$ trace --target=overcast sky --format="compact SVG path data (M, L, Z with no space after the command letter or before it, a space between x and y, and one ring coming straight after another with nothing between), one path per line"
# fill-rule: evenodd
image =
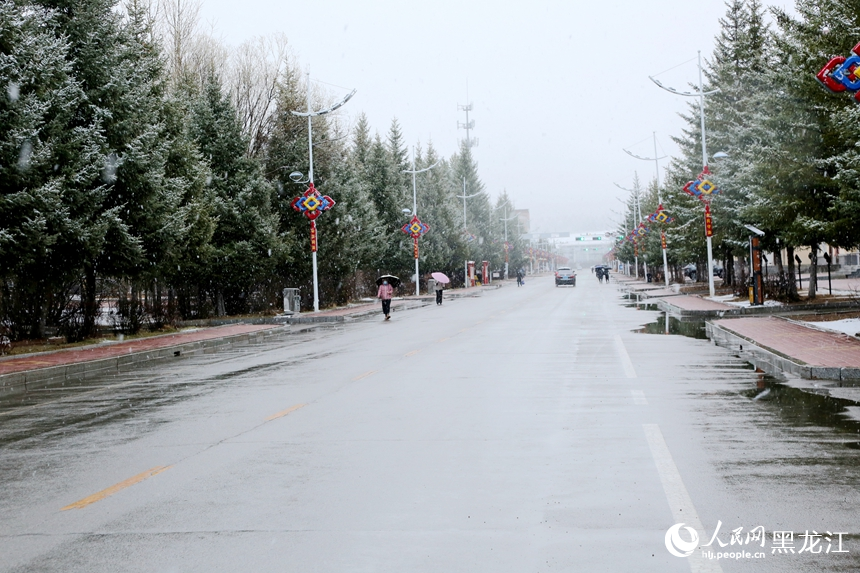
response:
M675 88L697 79L696 53L709 57L725 8L723 0L585 0L512 2L459 0L417 2L322 0L297 2L266 0L204 0L201 16L229 44L236 45L256 35L285 32L302 67L309 66L313 78L359 91L344 109L351 118L366 112L372 126L383 134L396 116L409 143L431 141L446 157L455 152L465 133L456 126L466 118L457 106L472 101L477 145L473 150L483 182L493 198L505 188L520 208L530 208L533 230L586 232L611 228L621 205L615 198L625 195L613 183L629 186L635 170L645 180L654 178L654 163L635 160L622 152L624 147L640 155L653 156L651 133L656 131L661 153L676 153L670 137L679 133L683 124L677 114L684 109L686 99L658 89L647 77L673 68L658 77ZM775 0L775 5L790 6L792 0Z

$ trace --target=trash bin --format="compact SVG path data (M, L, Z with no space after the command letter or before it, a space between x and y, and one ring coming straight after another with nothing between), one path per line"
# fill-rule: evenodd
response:
M434 279L428 279L428 294L435 294L436 280Z
M301 306L301 299L298 288L283 288L283 296L284 312L288 314L293 313L299 313Z

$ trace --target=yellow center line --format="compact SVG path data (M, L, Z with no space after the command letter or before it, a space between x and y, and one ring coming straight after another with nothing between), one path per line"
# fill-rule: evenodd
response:
M307 404L298 404L289 408L266 418L265 421L270 421L287 415L294 411L295 411L305 406Z
M352 381L357 381L372 375L376 373L378 371L368 371L352 379Z
M158 466L153 468L103 490L97 493L66 506L60 509L63 511L82 508L99 501L116 493L124 489L156 475L168 469L173 466Z
M444 337L446 338L439 339L438 342L443 342L449 339L448 337Z
M466 332L468 329L469 328L464 328L460 330L457 332L463 333L461 332Z
M420 350L413 350L413 351L406 353L405 356L406 357L412 356L420 352Z

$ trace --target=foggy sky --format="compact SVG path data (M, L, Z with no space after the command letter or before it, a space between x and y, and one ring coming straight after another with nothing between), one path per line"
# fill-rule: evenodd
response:
M408 143L432 141L438 151L450 157L466 134L456 126L466 118L457 106L471 100L479 145L473 149L482 179L492 197L505 188L519 207L531 209L532 230L580 232L612 228L621 204L614 198L626 195L613 182L629 187L635 170L646 183L656 175L653 162L637 161L621 151L625 147L640 155L653 156L652 131L656 131L661 154L677 152L670 136L679 134L683 123L678 116L689 100L659 89L647 78L696 57L697 49L708 58L726 8L722 0L665 0L485 2L441 0L422 2L331 0L288 2L269 0L205 0L200 15L227 44L236 45L256 35L285 32L301 67L309 67L313 78L359 91L343 110L352 119L365 112L373 128L385 134L393 117L398 118ZM659 76L664 83L679 88L698 77L694 60ZM776 0L777 5L791 6L790 0Z

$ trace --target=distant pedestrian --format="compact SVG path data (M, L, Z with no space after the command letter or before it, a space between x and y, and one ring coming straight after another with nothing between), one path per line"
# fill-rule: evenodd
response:
M436 300L437 305L442 305L443 295L444 283L437 281L435 286Z
M381 300L382 306L382 311L385 316L385 320L390 320L390 309L393 292L393 287L389 284L387 280L383 280L382 284L379 286L377 296Z
M523 271L522 269L518 269L516 273L517 283L518 287L523 286L524 282L523 281Z
M604 282L603 281L603 269L601 268L595 268L594 271L600 283Z

